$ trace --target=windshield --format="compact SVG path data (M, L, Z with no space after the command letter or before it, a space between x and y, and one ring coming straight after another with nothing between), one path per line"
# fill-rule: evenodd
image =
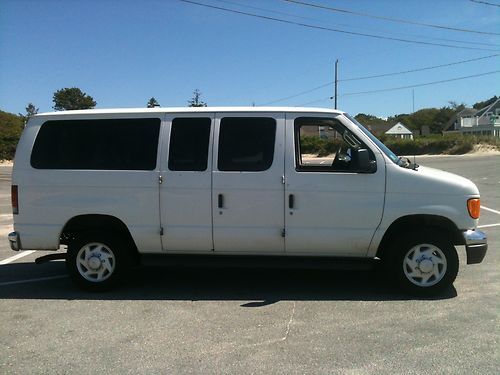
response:
M364 132L379 148L379 149L395 163L399 165L399 157L386 146L379 140L368 130L361 124L355 119L348 114L344 113L345 116L360 128L360 130Z

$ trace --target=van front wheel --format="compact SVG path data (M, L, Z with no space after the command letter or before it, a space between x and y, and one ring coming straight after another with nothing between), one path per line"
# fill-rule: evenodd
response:
M452 242L444 236L436 231L427 231L423 233L413 233L400 238L393 243L391 254L393 255L391 267L396 280L403 289L413 294L421 296L431 296L439 293L453 284L458 272L459 264L458 256Z
M110 236L86 234L83 235L68 246L66 264L69 275L75 284L84 289L94 291L99 291L107 289L116 282L124 267L125 255L125 250L118 240Z

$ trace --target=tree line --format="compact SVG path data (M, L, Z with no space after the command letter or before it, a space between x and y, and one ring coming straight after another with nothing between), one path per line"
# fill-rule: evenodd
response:
M53 109L57 111L74 110L93 109L97 104L93 97L87 94L77 87L73 87L69 88L63 88L53 93ZM193 93L193 97L187 101L189 107L206 107L207 105L201 98L201 92L196 88ZM23 119L24 124L29 118L38 113L39 109L32 103L28 103L25 109L26 113L18 115ZM151 97L146 104L147 108L161 107L159 103L155 97Z
M426 132L434 134L439 134L447 128L456 114L466 108L466 104L449 101L449 105L438 108L424 108L412 113L408 113L398 114L385 119L370 114L360 113L355 116L356 120L366 126L380 125L391 126L399 122L416 132L422 134ZM53 95L53 109L57 111L66 110L89 109L94 108L97 104L93 97L84 92L80 88L74 87L57 90ZM187 101L188 107L206 107L207 105L201 98L202 94L198 89L194 89L192 97ZM19 114L24 123L39 110L33 103L28 103L25 114ZM475 103L471 107L475 109L481 109L491 104L499 98L495 96L489 99ZM155 97L151 97L146 104L146 108L153 108L162 106Z
M446 129L450 122L458 113L466 108L466 104L450 101L447 106L439 108L425 108L409 114L405 113L392 116L385 119L368 114L360 113L355 116L356 120L366 126L381 125L394 125L399 122L402 123L410 129L422 134L425 127L429 128L430 133L435 134L439 134ZM495 102L499 98L495 96L487 100L478 102L473 104L471 108L478 110L487 106Z
M441 134L446 128L455 115L467 106L463 103L449 102L449 105L439 108L425 108L409 114L398 114L385 119L370 114L360 113L355 116L358 121L366 126L381 125L393 125L399 122L419 133L427 126L431 134ZM13 158L17 143L27 120L32 116L38 113L39 108L29 102L25 109L25 113L17 115L0 110L0 160ZM93 109L97 104L93 97L87 94L77 87L59 89L53 94L54 110ZM207 107L206 103L202 100L200 91L196 89L187 103L189 107ZM471 107L477 110L485 107L496 101L499 97L495 96L486 100L475 103ZM146 103L146 107L150 108L159 107L160 103L155 97L151 97Z
M25 109L25 113L14 114L6 112L0 110L0 160L11 160L14 156L16 147L23 129L29 118L35 115L39 112L39 108L33 103L28 103ZM54 92L53 97L53 109L57 111L69 110L90 109L94 108L97 104L94 98L75 86L70 88L63 88ZM192 98L187 101L188 106L193 107L206 107L207 105L201 98L202 94L198 89L194 90ZM151 97L145 105L149 108L160 107L159 103L155 97Z

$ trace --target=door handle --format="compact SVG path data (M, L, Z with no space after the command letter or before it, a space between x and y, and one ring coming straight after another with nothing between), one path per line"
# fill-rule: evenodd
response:
M290 209L293 209L294 207L294 200L295 202L294 196L293 194L289 194L288 205Z
M222 194L218 194L218 208L223 208L224 204L224 199Z

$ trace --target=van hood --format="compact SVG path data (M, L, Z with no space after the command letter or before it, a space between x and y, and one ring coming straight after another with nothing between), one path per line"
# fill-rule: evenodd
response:
M479 191L476 185L470 180L458 175L429 167L421 166L416 170L412 169L407 169L394 165L398 170L394 170L393 176L388 180L387 187L388 192L404 192L408 193L413 192L417 194L454 195L479 196ZM401 178L397 177L400 173L405 175Z

